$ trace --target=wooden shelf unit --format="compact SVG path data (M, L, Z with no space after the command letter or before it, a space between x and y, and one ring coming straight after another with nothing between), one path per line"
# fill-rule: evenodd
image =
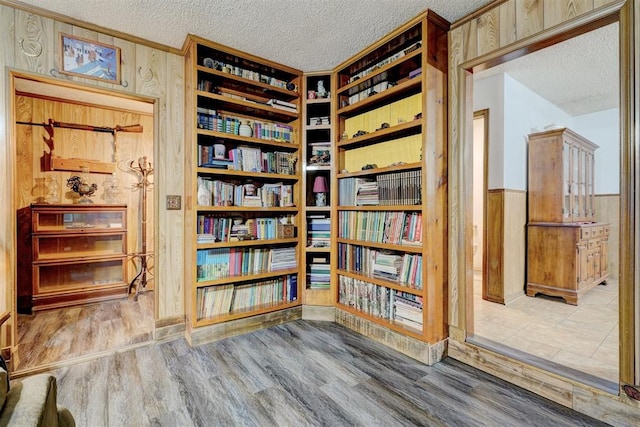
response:
M127 282L127 205L67 204L33 204L17 211L18 258L18 311L22 313L127 297L129 289Z
M280 235L283 223L290 227L300 227L301 188L300 97L298 89L302 83L302 73L298 70L191 35L185 43L186 114L185 247L185 284L188 288L187 324L189 340L195 334L199 340L208 333L215 334L219 329L204 330L203 327L293 308L301 304L301 286L298 280L301 254L300 236ZM286 257L285 267L274 267L278 257ZM224 156L216 155L216 146L223 147Z
M447 34L450 24L431 11L426 11L334 69L336 107L332 119L336 134L333 188L332 215L336 223L330 250L338 257L332 279L336 284L336 307L349 315L380 325L408 338L414 338L430 345L442 343L447 338L446 300L447 272ZM377 198L371 195L377 186ZM363 323L349 320L344 324ZM404 235L405 230L410 230L412 235ZM390 235L399 237L392 242Z
M303 80L303 116L305 121L303 125L303 151L304 213L302 233L306 247L302 254L304 299L304 305L323 306L331 306L334 302L332 289L336 289L331 272L335 267L335 257L329 249L332 232L333 220L331 215L332 199L331 183L335 174L334 161L335 135L332 124L334 101L331 95L333 82L331 72L305 73ZM313 189L316 177L324 178L327 188L324 206L318 205ZM318 93L318 84L324 87L325 93Z

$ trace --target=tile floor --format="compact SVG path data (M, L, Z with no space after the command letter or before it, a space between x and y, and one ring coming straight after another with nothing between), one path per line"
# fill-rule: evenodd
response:
M580 301L578 306L567 305L563 300L539 295L535 298L523 296L514 301L507 306L482 300L481 276L476 275L474 290L474 319L475 336L488 339L503 345L560 365L574 369L617 384L619 380L618 365L619 318L618 313L618 284L616 280L609 279L606 285L600 285L590 290Z

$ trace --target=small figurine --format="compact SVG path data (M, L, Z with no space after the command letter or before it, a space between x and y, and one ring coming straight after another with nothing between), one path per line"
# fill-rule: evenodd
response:
M324 86L324 84L323 80L319 80L317 84L317 87L316 94L318 98L326 98L327 96L327 92Z

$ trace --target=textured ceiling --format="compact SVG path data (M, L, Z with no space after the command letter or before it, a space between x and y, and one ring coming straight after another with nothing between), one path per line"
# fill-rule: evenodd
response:
M8 0L15 4L27 4L86 22L179 49L189 33L308 72L330 70L429 7L452 23L493 1L489 0L99 0ZM504 71L572 115L612 108L618 105L617 24L568 41L479 73L476 79Z
M26 0L21 2L87 22L180 49L188 33L305 71L323 71L331 69L426 9L430 8L451 22L456 21L493 0L105 0Z
M566 112L573 116L619 107L619 78L618 65L619 61L618 38L619 25L615 23L500 65L475 74L474 79L486 78L499 73L506 73Z

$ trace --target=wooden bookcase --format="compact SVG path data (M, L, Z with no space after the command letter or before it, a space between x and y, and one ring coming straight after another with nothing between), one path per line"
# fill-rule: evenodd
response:
M332 187L338 191L331 211L336 223L336 237L332 242L332 251L337 257L335 276L338 319L349 317L345 324L361 324L359 328L367 334L372 324L430 344L443 342L447 335L446 319L447 253L447 97L447 34L449 23L428 10L334 69L336 109L332 120L336 129L336 175Z
M300 98L302 72L190 35L185 43L186 114L185 251L185 286L189 287L187 321L191 343L220 336L230 329L229 322L265 314L272 321L277 321L278 313L301 306L301 291L299 279L300 237L297 233L301 201ZM255 325L266 324L266 319L248 322ZM202 328L224 324L223 328Z
M17 226L18 230L18 309L21 313L127 297L128 289L126 269L127 255L127 205L34 204L18 210Z
M567 128L561 128L530 134L528 140L529 165L528 172L527 274L526 295L533 296L539 293L563 298L568 304L577 305L581 296L592 288L608 279L608 246L609 224L595 222L595 188L594 177L596 144Z
M303 305L332 306L333 302L331 271L335 258L331 251L331 224L334 220L331 215L332 197L331 184L335 176L334 159L333 154L335 137L332 124L333 102L331 95L332 76L330 71L304 74L302 93L304 97L303 110L304 119L303 128L303 153L304 217L302 230L304 248L302 252L301 263L305 268L303 278L304 292ZM322 185L328 190L321 194L315 193L314 190L322 189Z

